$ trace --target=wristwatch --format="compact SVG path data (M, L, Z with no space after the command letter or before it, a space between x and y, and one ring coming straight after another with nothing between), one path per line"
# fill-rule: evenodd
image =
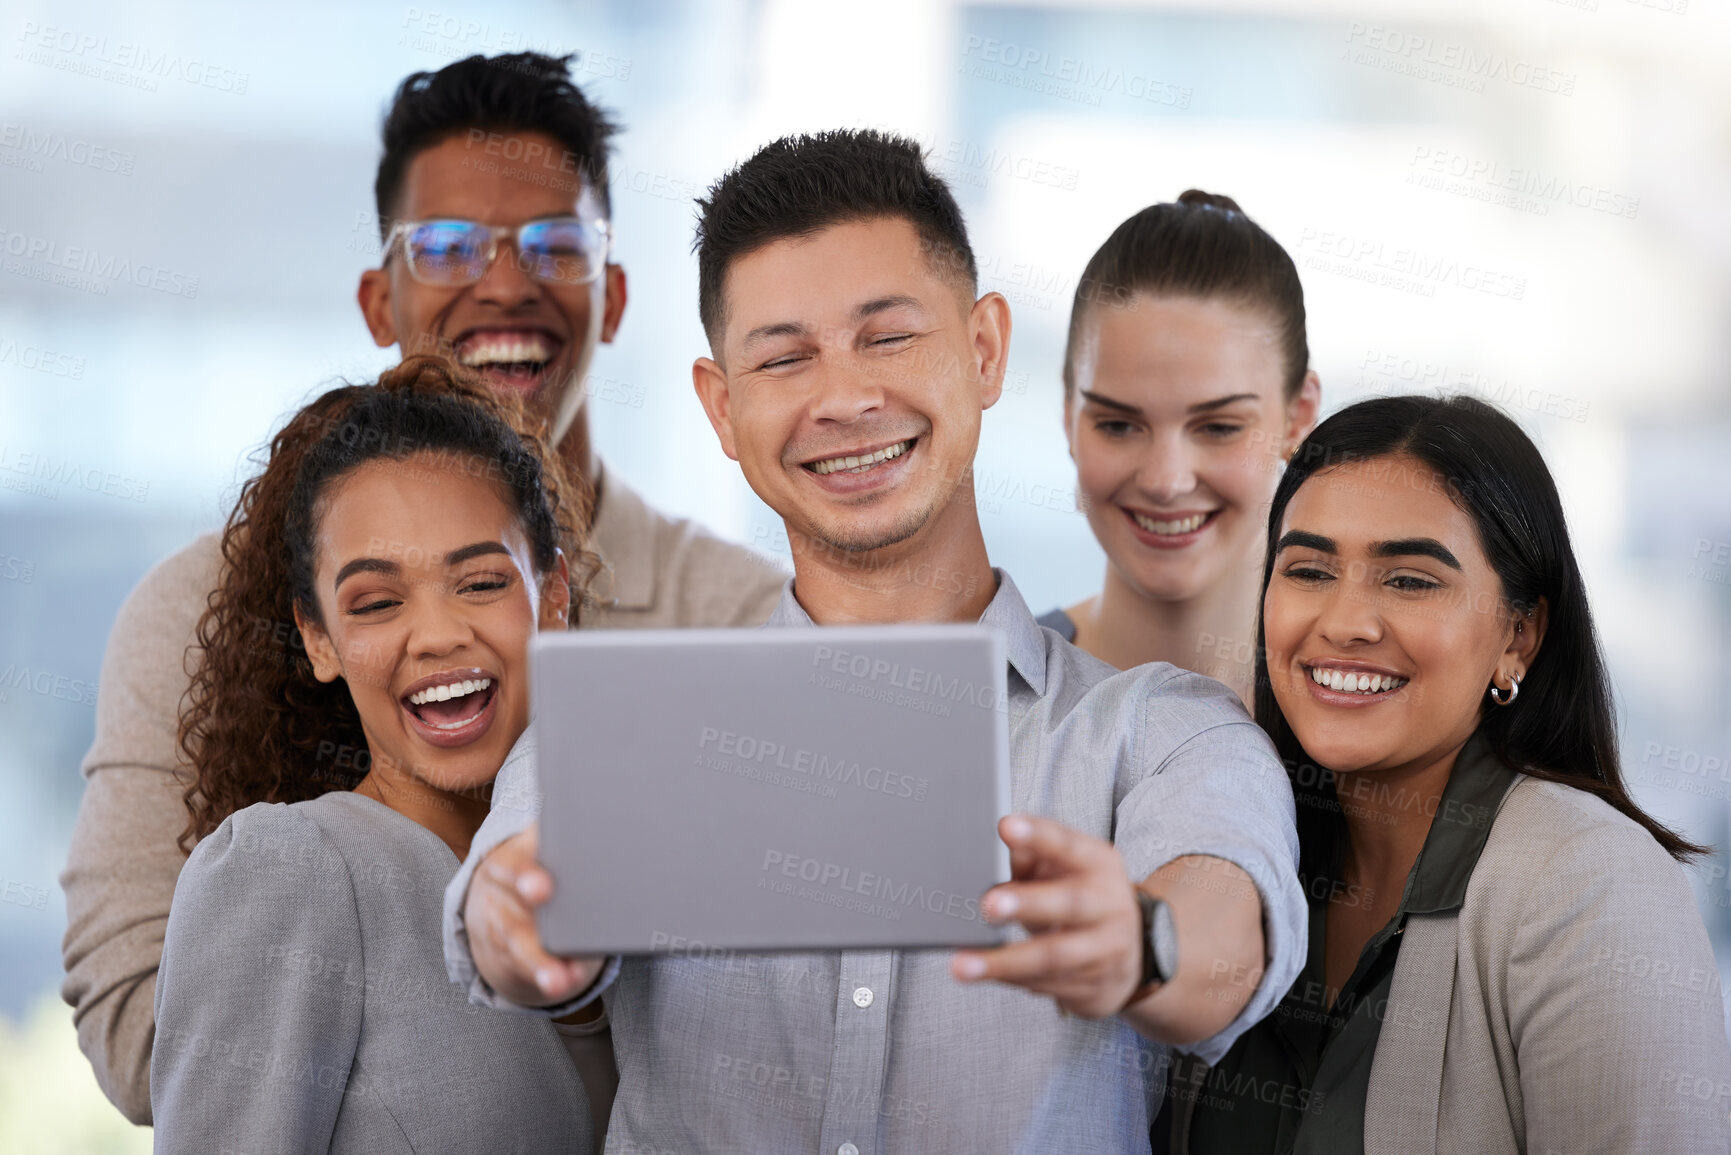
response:
M1178 947L1173 917L1169 904L1136 887L1135 893L1141 916L1142 932L1142 964L1139 984L1126 1005L1132 1005L1153 992L1154 988L1171 980L1178 966Z

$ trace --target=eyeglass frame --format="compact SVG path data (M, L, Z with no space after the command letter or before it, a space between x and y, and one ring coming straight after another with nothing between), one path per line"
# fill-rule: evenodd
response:
M520 236L524 229L537 225L569 221L588 227L598 227L603 236L601 258L595 272L581 281L542 278L528 269L522 272L543 284L579 286L588 285L603 277L611 258L613 230L610 219L587 220L574 214L537 218L516 226L489 225L482 222L453 217L437 217L420 220L398 220L385 237L381 269L402 247L406 272L419 283L446 288L466 287L477 283L484 278L498 256L500 239L508 236L520 262L522 251ZM436 223L455 223L489 231L487 256L480 275L469 281L430 281L416 272L414 260L406 252L406 236L413 229Z

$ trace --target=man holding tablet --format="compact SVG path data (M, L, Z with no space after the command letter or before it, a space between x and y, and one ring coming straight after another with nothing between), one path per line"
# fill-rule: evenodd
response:
M530 809L496 805L446 898L446 961L477 1002L562 1015L606 992L621 1078L607 1144L616 1151L1123 1151L1144 1149L1172 1045L1212 1060L1276 1004L1299 970L1306 947L1291 790L1270 744L1223 685L1158 662L1119 674L1038 626L1007 574L991 568L976 515L971 469L984 411L999 398L1010 341L1009 306L996 292L976 298L975 264L958 208L911 141L868 131L842 131L775 141L714 185L699 222L700 309L714 356L696 361L693 381L725 451L786 525L797 571L768 627L978 621L1006 639L1012 814L999 824L1015 878L980 899L985 918L1012 926L1006 946L963 950L884 950L559 959L543 951L533 915L554 885L538 863ZM520 757L500 775L500 792L530 772Z

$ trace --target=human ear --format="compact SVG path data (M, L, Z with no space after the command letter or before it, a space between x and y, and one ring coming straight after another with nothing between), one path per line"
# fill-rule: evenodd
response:
M1286 442L1281 456L1288 457L1315 427L1320 407L1320 378L1314 370L1308 370L1304 377L1297 395L1286 404L1287 427L1285 433Z
M538 629L543 630L567 630L570 625L569 617L572 600L567 559L562 550L557 550L553 567L542 577L538 615Z
M332 683L342 676L342 670L334 645L321 625L308 619L303 613L300 606L296 605L293 610L294 621L301 637L304 649L312 663L315 678L322 683Z
M389 272L383 268L363 270L357 290L357 301L368 329L377 346L386 347L396 344L398 340L391 309L391 288Z
M1063 400L1063 421L1064 433L1070 457L1073 463L1076 462L1076 432L1075 421L1077 409L1077 389L1067 389Z
M722 367L712 358L698 358L693 365L693 384L699 399L720 441L724 453L732 460L739 460L731 418L731 398L729 381Z
M1001 293L989 292L974 303L968 317L971 344L975 357L974 370L981 389L981 410L991 408L1001 396L1007 362L1012 324L1009 304Z
M604 280L605 284L603 319L599 338L602 343L610 343L614 340L627 303L627 278L622 266L610 263L605 266Z
M1498 668L1520 678L1524 678L1531 667L1542 644L1548 621L1548 603L1542 596L1533 608L1525 612L1514 610L1513 629Z

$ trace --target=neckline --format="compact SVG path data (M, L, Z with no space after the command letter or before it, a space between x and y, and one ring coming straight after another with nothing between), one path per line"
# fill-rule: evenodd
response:
M352 790L330 791L321 797L341 796L353 799L362 804L364 808L373 808L389 816L391 820L409 826L436 845L440 851L449 856L453 863L460 866L462 861L447 843L433 831L377 799Z

